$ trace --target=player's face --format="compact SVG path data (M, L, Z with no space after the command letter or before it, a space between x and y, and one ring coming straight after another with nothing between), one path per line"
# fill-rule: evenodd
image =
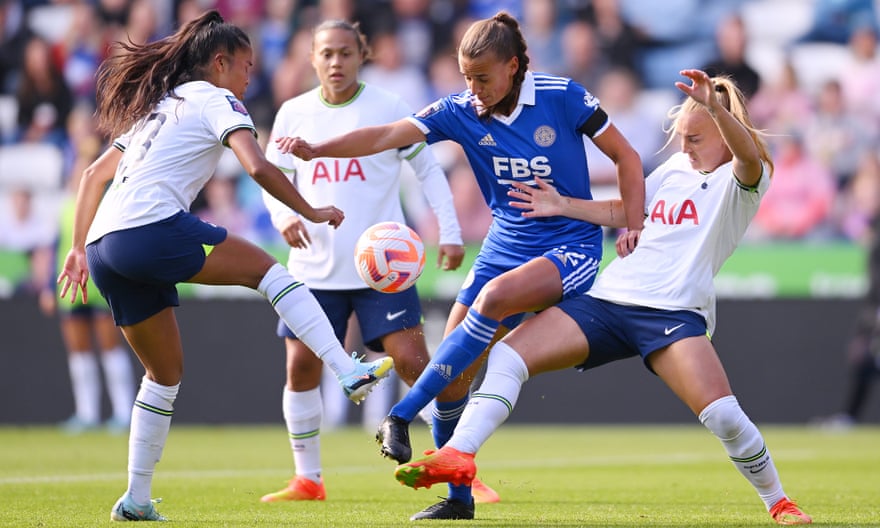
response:
M518 59L514 57L505 61L500 60L492 53L484 53L483 55L473 58L459 56L459 67L468 87L483 106L488 107L497 104L509 93L513 85L513 79L518 67Z
M732 155L725 143L717 126L705 110L695 110L682 115L677 125L677 130L681 143L681 151L687 155L692 166L695 170L710 172L732 159Z
M254 65L253 60L253 49L249 48L241 48L231 55L224 53L218 54L219 68L216 85L223 88L230 90L238 99L242 100L248 85L250 73Z
M312 63L321 85L322 94L327 101L333 104L340 104L352 99L358 88L358 71L363 61L363 54L359 48L356 36L350 31L342 29L330 29L318 32L314 38L312 56Z

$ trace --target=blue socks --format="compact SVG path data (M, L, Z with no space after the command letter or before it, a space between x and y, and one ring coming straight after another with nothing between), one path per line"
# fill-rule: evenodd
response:
M500 322L483 316L473 309L469 309L467 316L441 343L432 359L416 382L400 402L393 407L389 414L411 422L419 411L448 386L451 381L457 377L480 356L487 347L499 326Z

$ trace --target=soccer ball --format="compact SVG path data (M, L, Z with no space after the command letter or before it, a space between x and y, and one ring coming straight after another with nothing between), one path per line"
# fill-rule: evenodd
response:
M355 265L360 277L370 287L383 293L394 293L404 291L413 285L423 271L425 260L424 245L416 232L404 224L389 221L376 224L366 229L359 238L355 250Z

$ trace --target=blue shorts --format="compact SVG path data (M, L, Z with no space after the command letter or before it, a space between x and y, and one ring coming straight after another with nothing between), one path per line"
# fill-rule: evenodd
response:
M107 315L110 313L109 308L97 292L96 295L101 299L100 304L93 303L91 293L87 304L75 304L71 307L67 307L61 308L60 306L67 303L59 303L59 308L58 313L60 318L89 319L103 315Z
M372 350L381 352L385 350L380 340L388 334L417 326L422 322L421 304L416 288L412 287L402 292L389 294L370 289L344 290L310 290L330 320L337 338L340 342L344 342L350 315L354 313L358 319L364 344ZM277 328L277 336L296 339L296 335L287 327L283 320L279 320Z
M589 355L587 360L576 368L583 370L594 368L610 362L640 355L647 366L646 358L652 353L684 338L707 335L707 327L705 319L697 313L687 310L664 310L639 306L622 305L585 295L560 302L557 306L578 323L589 343Z
M599 268L602 255L602 247L584 244L560 246L542 254L557 266L562 280L563 288L563 299L580 296L592 286ZM492 279L531 260L536 257L516 258L493 249L484 248L477 256L461 290L457 296L456 301L467 306L471 306L484 285ZM500 324L508 328L513 328L521 322L525 314L521 313L506 317Z
M222 243L227 237L227 229L204 222L188 212L179 212L171 217L151 224L109 233L86 247L90 275L110 306L116 324L120 326L131 325L142 321L170 306L179 306L179 301L176 284L190 279L201 270L211 247Z

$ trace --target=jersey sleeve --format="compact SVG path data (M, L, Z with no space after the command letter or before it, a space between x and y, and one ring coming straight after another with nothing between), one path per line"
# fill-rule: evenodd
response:
M247 128L256 136L256 130L252 119L243 103L242 103L228 91L223 90L208 99L202 111L202 120L222 144L227 145L228 134L240 129Z
M590 138L594 138L603 132L610 123L608 116L601 108L599 99L589 92L581 85L573 81L568 84L565 94L566 100L565 106L570 110L565 113L574 119L574 128Z
M457 108L451 104L448 97L434 102L408 118L414 124L425 134L427 143L432 144L442 140L452 139L454 136L453 132L456 128L456 124L455 113ZM458 123L459 128L462 125Z

